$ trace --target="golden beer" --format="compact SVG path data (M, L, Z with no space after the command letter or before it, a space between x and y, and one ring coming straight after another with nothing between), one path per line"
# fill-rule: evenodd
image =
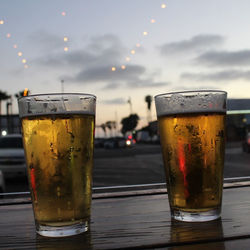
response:
M77 223L87 224L90 217L93 153L94 127L94 115L83 113L75 113L59 114L46 114L22 117L22 128L30 188L33 202L33 207L36 224L38 226L43 226L60 227L73 225Z
M169 200L171 211L179 211L193 213L206 212L212 210L216 210L220 211L222 197L223 181L224 156L225 142L225 112L210 112L200 113L182 113L171 115L163 115L158 117L159 129L161 140L162 153L164 162Z

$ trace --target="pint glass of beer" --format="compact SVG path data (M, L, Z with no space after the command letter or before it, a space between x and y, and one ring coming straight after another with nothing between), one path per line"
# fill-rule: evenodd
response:
M194 222L214 220L220 217L222 197L225 142L225 127L226 101L227 93L223 91L187 91L162 94L155 97L156 108L162 152L166 177L168 195L172 218L177 220Z
M95 111L96 97L88 94L42 94L23 97L18 100L19 108L19 113L22 124L22 130L29 183L32 199L33 209L37 233L43 236L54 237L63 237L78 234L87 231L89 227L91 204L92 173L95 117Z

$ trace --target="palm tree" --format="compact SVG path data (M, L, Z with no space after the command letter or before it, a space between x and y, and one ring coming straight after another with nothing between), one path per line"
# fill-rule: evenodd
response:
M112 136L114 136L113 128L114 129L116 129L116 122L114 121L107 121L105 124L106 128L108 128L109 129Z
M124 136L128 131L133 131L136 127L140 118L139 117L137 114L131 114L130 116L126 117L121 120L122 127L121 131Z
M145 98L145 102L147 103L147 109L150 110L151 110L152 96L151 95L147 95Z
M2 104L1 106L2 102L2 101L6 100L10 98L10 94L9 96L7 93L0 90L0 116L2 114L1 109Z
M147 103L147 119L149 123L151 120L151 110L152 96L151 95L147 95L145 98L145 102Z

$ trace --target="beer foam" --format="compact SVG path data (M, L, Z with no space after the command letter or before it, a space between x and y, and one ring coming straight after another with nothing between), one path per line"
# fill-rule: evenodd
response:
M47 116L54 115L67 115L72 114L91 115L95 115L96 101L96 97L92 95L86 94L43 94L39 95L33 95L21 98L18 100L19 110L19 118L25 117L47 115Z
M30 117L49 116L55 116L53 115L59 116L76 115L86 115L95 116L95 112L83 111L66 111L62 112L49 112L45 113L27 114L20 115L19 113L19 117L21 118Z
M176 114L193 113L226 113L226 92L222 91L185 91L187 92L182 92L168 93L156 96L155 97L157 116L163 116Z

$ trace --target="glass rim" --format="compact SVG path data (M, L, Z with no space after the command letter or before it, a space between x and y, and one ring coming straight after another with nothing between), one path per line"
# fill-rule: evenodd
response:
M69 92L65 93L60 93L56 92L58 93L47 93L37 94L33 94L25 96L19 97L18 100L19 102L19 100L31 97L48 96L65 96L69 95L82 96L80 95L92 97L96 100L97 98L95 95L86 93L69 93L71 92L67 93Z
M174 94L179 94L184 93L182 94L191 93L207 93L205 92L210 93L222 93L227 94L227 92L222 90L187 90L185 91L178 91L168 92L156 95L157 96L154 96L155 99L160 97L162 96Z

